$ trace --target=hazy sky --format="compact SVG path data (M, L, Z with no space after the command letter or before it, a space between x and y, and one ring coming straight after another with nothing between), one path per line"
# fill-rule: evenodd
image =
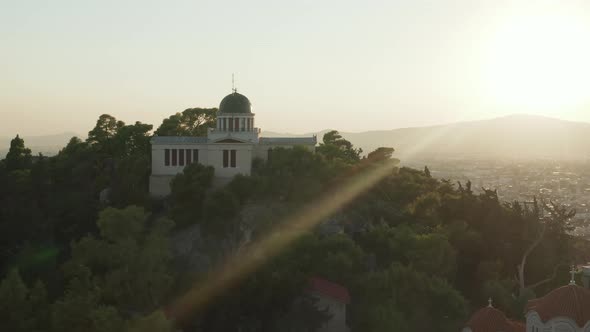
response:
M231 91L231 74L235 73L238 90L250 98L257 116L257 126L267 130L286 132L310 132L328 128L352 131L395 128L493 117L513 113L530 113L590 122L590 1L417 1L323 1L319 0L181 1L62 1L0 0L0 136L46 134L72 131L83 134L91 129L100 114L107 113L127 122L139 121L159 125L163 118L189 107L217 107L221 99Z

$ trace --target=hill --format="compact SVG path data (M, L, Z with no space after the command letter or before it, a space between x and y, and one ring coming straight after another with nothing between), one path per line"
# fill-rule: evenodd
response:
M586 159L590 157L590 123L574 122L545 117L528 115L512 115L486 120L465 122L425 127L402 128L398 129L378 131L370 131L358 133L341 132L342 136L367 152L381 146L390 146L396 148L396 156L404 160L417 159L492 158L523 159L536 159L540 158L555 159ZM318 133L319 141L325 131ZM270 136L276 133L263 133Z

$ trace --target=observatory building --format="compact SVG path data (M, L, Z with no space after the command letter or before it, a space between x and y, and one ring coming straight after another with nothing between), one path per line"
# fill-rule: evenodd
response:
M155 196L167 196L170 192L170 182L175 175L183 171L186 165L197 162L215 168L215 177L218 182L228 181L237 174L250 175L253 159L258 158L266 160L272 148L291 148L295 146L303 146L313 151L317 141L317 136L305 137L260 137L260 129L255 126L255 115L252 111L249 99L235 90L224 98L218 108L216 128L208 128L207 137L183 136L155 136L151 139L152 153L152 173L150 179L150 195Z

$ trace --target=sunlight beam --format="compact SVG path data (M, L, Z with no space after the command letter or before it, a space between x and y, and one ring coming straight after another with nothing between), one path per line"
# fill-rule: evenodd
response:
M193 313L199 311L224 290L230 287L286 248L291 243L359 195L369 189L379 181L392 173L395 165L394 160L360 170L357 174L352 176L342 184L331 190L312 202L299 212L283 221L266 236L257 242L252 244L250 248L242 252L237 253L212 272L204 282L195 284L187 293L172 303L169 307L170 316L181 322L191 317Z

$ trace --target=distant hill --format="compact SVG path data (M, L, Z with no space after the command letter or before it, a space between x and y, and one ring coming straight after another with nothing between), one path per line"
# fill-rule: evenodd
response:
M418 159L493 158L516 159L590 159L590 123L574 122L545 117L528 115L513 115L493 119L424 127L403 128L388 130L362 132L358 133L342 132L343 137L351 141L355 146L360 147L367 153L381 146L390 146L396 149L395 156L404 160ZM53 155L63 148L75 133L62 133L62 134L39 136L23 136L26 145L36 154L40 152L46 155ZM0 137L0 158L4 157L9 148L10 140L14 137ZM261 132L262 136L270 137L285 136L309 136L315 133L309 133L300 135L271 132ZM319 143L327 129L316 133Z
M37 136L21 136L24 140L27 147L31 149L34 155L41 153L48 156L54 155L68 143L73 136L81 137L74 133L69 132L60 134ZM10 142L14 137L0 137L0 158L4 158L10 147Z
M425 127L403 128L390 130L355 133L342 132L343 137L351 141L354 145L362 148L366 153L380 146L390 146L396 149L396 157L404 159L438 159L461 158L478 158L535 159L539 158L558 159L585 159L590 158L590 123L574 122L545 117L528 115L513 115L487 120L455 123L451 124ZM319 142L326 130L317 134ZM275 133L262 133L271 136L280 135Z

